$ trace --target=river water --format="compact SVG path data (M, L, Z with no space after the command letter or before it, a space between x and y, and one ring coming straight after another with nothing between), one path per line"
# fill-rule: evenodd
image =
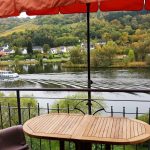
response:
M34 65L12 66L0 68L0 70L5 69L14 71L19 73L19 80L15 81L0 81L0 88L16 88L14 87L23 88L79 88L83 88L87 87L87 71L85 68L79 69L66 69L61 67L61 64L45 64L41 65ZM121 88L122 89L150 89L150 69L113 69L107 68L109 69L91 69L91 78L93 82L92 88L113 88L117 89ZM129 102L120 102L116 100L139 100L146 101L150 100L150 95L144 93L138 94L140 93L131 93L133 94L125 93L91 93L106 100L107 110L110 111L110 106L113 106L114 111L122 111L122 108L125 107L127 112L135 112L137 106L139 108L139 112L147 112L150 106L150 102L145 103L143 102ZM57 99L65 97L74 93L72 92L27 92L23 92L22 95L29 94L38 97L51 97L51 100L42 98L37 99L41 106L45 107L47 102L51 104ZM115 101L108 101L113 100Z

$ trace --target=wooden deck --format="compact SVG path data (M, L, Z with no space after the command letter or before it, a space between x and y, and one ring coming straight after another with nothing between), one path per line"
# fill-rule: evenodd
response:
M108 144L135 144L143 142L149 139L150 139L150 126L144 122L133 119L124 118L120 117L104 117L87 115L67 114L48 114L46 115L42 115L31 119L26 122L23 126L24 131L29 135L35 137L40 138L57 139L70 140L74 141L78 140L86 142L86 141L91 142L96 142Z

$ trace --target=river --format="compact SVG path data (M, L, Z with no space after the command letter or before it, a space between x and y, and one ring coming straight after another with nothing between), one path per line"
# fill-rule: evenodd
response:
M20 77L18 81L0 81L0 88L16 88L14 87L23 88L69 88L67 87L76 88L83 88L87 87L87 71L85 68L79 69L66 69L61 67L61 64L44 64L42 65L29 65L15 66L11 66L0 68L0 70L3 69L11 70L15 72L18 72ZM118 88L125 89L150 89L150 69L113 69L107 68L109 69L91 69L91 78L93 82L92 88L111 88L120 89ZM120 102L114 100L118 100L150 100L150 95L144 93L138 94L140 93L131 93L133 94L125 93L94 93L94 95L102 97L107 101L105 102L107 106L108 111L110 111L110 106L113 106L114 111L122 111L122 107L126 107L126 111L131 112L135 111L137 106L139 108L139 112L147 112L150 106L150 102L145 103L143 102ZM30 94L34 96L43 97L52 97L51 101L47 99L38 98L38 102L39 102L41 106L45 107L47 102L51 104L57 99L73 94L72 92L59 92L29 92L25 93L25 92L21 94ZM115 101L109 101L110 99Z

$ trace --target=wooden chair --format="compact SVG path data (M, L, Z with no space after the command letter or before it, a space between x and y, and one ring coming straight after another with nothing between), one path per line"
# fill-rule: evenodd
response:
M19 126L15 126L0 130L0 150L29 150L29 148L27 144L26 143L26 142L23 130L22 125L17 125Z

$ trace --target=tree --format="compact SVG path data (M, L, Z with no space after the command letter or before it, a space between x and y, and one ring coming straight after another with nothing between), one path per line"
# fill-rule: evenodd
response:
M48 44L44 44L43 46L43 50L45 54L46 53L48 52L50 48Z
M115 42L111 41L110 40L107 44L102 47L100 47L100 46L96 48L96 49L92 51L92 57L91 61L93 66L96 67L107 67L113 64L112 63L112 62L115 55L118 47L117 46Z
M27 43L27 52L29 55L33 54L32 43L33 42L29 41Z
M84 50L79 47L76 47L71 50L70 51L70 61L74 64L83 64L87 62L85 62L86 58L85 60L86 55L85 54L85 50Z
M135 59L134 50L130 49L128 53L128 58L129 62L131 62L135 61Z
M13 48L15 52L15 55L19 55L22 54L20 48L15 46Z

